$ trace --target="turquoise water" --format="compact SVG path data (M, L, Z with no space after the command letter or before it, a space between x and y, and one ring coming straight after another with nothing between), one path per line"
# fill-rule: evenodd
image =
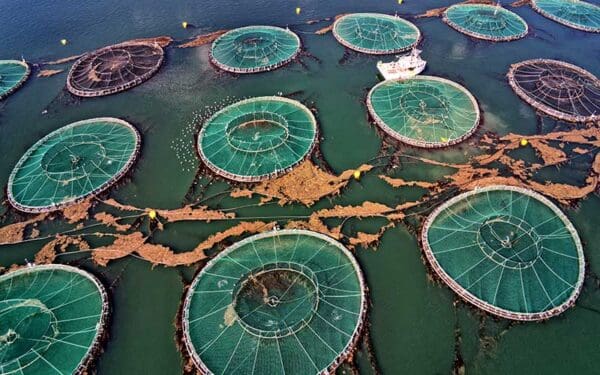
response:
M24 57L34 63L68 56L132 38L168 35L182 39L213 30L256 24L288 25L301 36L305 48L321 62L305 57L306 68L297 63L270 73L238 77L217 72L208 61L208 46L192 49L167 48L166 62L153 79L125 93L99 99L73 100L64 91L66 72L49 78L33 78L0 105L0 184L5 187L11 170L26 149L45 134L73 121L100 116L120 117L137 126L143 137L142 155L128 181L112 189L111 196L122 202L144 207L179 208L195 176L196 161L192 131L195 114L209 107L245 97L298 92L293 98L318 109L322 155L336 173L369 161L382 151L382 141L375 128L368 123L364 102L368 89L377 83L375 63L382 58L352 54L342 61L344 50L330 34L321 37L310 33L325 24L306 26L303 21L352 12L381 12L411 16L430 8L449 5L451 1L407 0L400 6L394 1L331 0L326 3L311 1L158 1L23 0L3 3L0 18L3 40L0 59ZM358 250L357 255L368 280L373 305L370 313L372 345L383 373L446 374L452 370L457 348L469 374L595 373L600 345L600 295L597 278L588 277L576 306L561 316L544 323L513 324L489 317L483 318L472 308L461 303L454 307L455 295L446 287L429 281L416 239L403 224L387 231L377 250ZM514 10L529 23L532 33L522 40L500 44L474 41L443 24L440 19L410 19L423 31L422 54L429 64L425 73L455 80L470 90L480 103L484 119L482 132L533 134L551 129L556 124L547 118L539 128L535 112L512 92L504 78L510 63L537 57L564 59L600 75L600 35L572 30L546 19L525 6ZM197 267L164 269L134 258L121 259L104 268L95 267L84 255L69 255L58 258L92 271L111 287L113 310L110 337L96 365L99 374L181 374L183 365L175 344L175 317L184 289ZM420 188L392 189L377 178L378 171L369 174L359 183L353 181L341 196L317 203L316 209L336 204L356 204L368 200L393 205L419 197ZM590 275L600 273L597 221L600 200L594 195L566 213L581 234ZM169 226L153 239L180 251L187 251L210 235L234 223L180 223ZM40 242L0 247L0 265L23 264L44 244ZM303 207L269 205L234 210L239 216L304 215L314 210ZM453 149L431 152L406 149L407 153L460 162L477 151L468 142ZM392 175L408 179L440 179L448 170L407 165ZM549 178L579 182L588 164L544 172ZM383 224L376 220L349 220L344 230L350 234L357 230L374 232ZM240 207L258 200L226 199L210 201L212 208ZM206 196L229 188L221 181L203 189ZM359 355L361 369L370 374L364 353ZM183 30L180 23L185 20L197 27ZM70 41L64 48L59 42L64 37ZM294 13L297 5L303 9L299 17ZM460 332L460 344L456 345L455 332Z

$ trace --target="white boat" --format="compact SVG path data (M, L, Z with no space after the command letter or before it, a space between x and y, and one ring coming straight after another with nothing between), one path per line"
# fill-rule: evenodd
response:
M385 63L380 60L377 64L377 68L385 80L403 80L411 78L421 73L426 68L426 61L420 57L421 50L417 49L413 49L410 54L399 56L396 61Z

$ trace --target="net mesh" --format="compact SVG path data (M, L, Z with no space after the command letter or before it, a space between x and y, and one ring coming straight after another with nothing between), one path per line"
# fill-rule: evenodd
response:
M42 212L55 210L76 202L86 197L100 193L124 175L134 162L140 146L140 138L138 132L127 122L113 118L97 118L72 123L49 134L32 146L18 162L9 178L8 197L12 205L18 209L27 212Z
M276 69L290 62L298 54L301 45L299 37L288 29L268 26L251 26L234 29L224 34L214 41L211 49L210 58L211 62L221 69L235 73L254 73Z
M531 320L544 319L560 313L573 304L581 288L584 275L584 257L578 234L570 222L554 204L539 194L520 188L504 186L494 186L462 194L441 205L427 219L422 234L422 242L428 259L437 273L460 296L487 311L507 318L519 320Z
M542 112L561 120L577 122L597 121L600 117L600 80L592 74L577 66L560 61L543 59L536 59L525 61L512 65L508 74L509 83L515 92L526 102Z
M157 43L125 43L106 47L85 55L73 64L67 79L67 87L70 92L78 96L87 97L94 97L108 95L123 91L138 85L150 78L159 68L163 60L164 51Z
M244 100L224 108L211 117L204 125L198 138L198 147L200 156L207 166L216 173L232 180L250 182L270 178L289 171L309 154L314 146L317 132L316 121L310 110L297 101L274 96L272 97L261 97Z
M24 62L16 60L0 60L0 100L3 99L20 87L30 74L30 67Z
M518 39L524 37L528 31L528 27L525 21L516 14L499 6L495 6L482 4L457 4L448 8L444 14L443 19L448 25L461 32L470 36L481 39L495 41L508 41Z
M204 372L218 374L230 373L243 374L317 374L336 367L350 352L357 339L365 312L365 288L359 267L351 253L340 244L325 236L314 232L295 230L282 230L257 235L237 243L220 254L206 266L192 283L185 301L183 326L187 346L196 364Z
M369 54L392 54L408 50L412 48L419 42L421 35L419 30L416 26L409 22L396 16L391 16L383 14L367 13L356 13L341 17L334 22L333 31L334 37L344 46L353 50Z
M367 99L368 110L378 126L391 136L405 143L419 147L432 148L449 146L463 141L475 132L480 120L480 112L475 98L463 87L451 81L437 77L427 76L417 76L411 79L402 81L384 81L375 86L370 92Z
M532 0L532 5L535 10L546 17L565 25L576 29L591 32L600 32L600 7L593 4L578 0Z
M0 277L0 373L24 375L41 374L68 374L79 373L84 369L101 334L108 309L106 293L100 283L92 276L85 272L72 267L56 265L30 267L11 272Z

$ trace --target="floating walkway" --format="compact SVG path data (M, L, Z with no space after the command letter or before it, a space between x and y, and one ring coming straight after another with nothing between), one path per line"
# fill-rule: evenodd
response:
M88 273L70 266L60 265L42 265L25 267L0 276L0 373L16 375L85 374L89 363L100 350L100 342L104 333L109 310L108 299L105 289L97 279Z
M82 97L96 97L108 95L124 91L141 84L152 77L159 69L163 61L164 51L157 43L135 42L128 42L105 47L85 55L75 62L69 72L67 79L67 88L72 94Z
M526 321L547 319L563 312L575 303L583 284L585 264L581 242L575 229L566 216L549 200L537 193L523 188L504 186L491 186L459 195L437 207L424 223L421 235L421 245L432 268L443 281L463 299L488 312L509 319Z
M0 100L5 98L22 86L29 76L31 71L29 66L26 62L17 60L0 60Z
M94 118L73 123L52 132L33 145L18 162L9 177L7 193L9 201L18 210L26 212L48 212L58 210L105 191L125 174L136 160L141 144L140 136L136 129L125 121L114 118Z
M332 31L335 38L343 45L349 49L363 53L379 55L400 53L411 49L417 45L421 38L421 34L418 28L413 24L401 18L384 14L370 13L356 13L343 16L337 19L334 23Z
M448 8L443 15L443 21L453 28L462 33L475 38L496 42L510 41L522 38L528 33L528 25L522 18L515 13L498 6L482 4L456 4Z
M249 26L232 30L222 35L213 42L209 57L213 64L224 71L241 74L262 72L274 70L287 64L293 60L300 51L301 45L300 38L290 30L271 26Z
M372 88L367 97L367 105L370 115L378 126L390 136L408 145L425 148L439 148L454 145L465 140L475 132L480 122L480 111L476 100L470 92L462 86L450 80L431 76L418 76L404 81L383 81Z
M531 0L533 9L544 16L554 21L575 29L590 32L600 32L600 7L596 5L583 1L577 0Z
M584 122L600 120L600 80L591 73L575 65L560 61L545 59L531 59L511 65L510 69L507 75L509 83L517 95L537 110L557 119L572 122Z
M192 282L184 301L182 322L185 347L199 370L207 374L321 374L332 373L354 351L363 326L367 307L366 288L359 265L350 252L339 243L324 235L304 230L279 230L253 236L239 242L222 252L205 266Z
M256 182L276 177L289 172L309 155L315 145L317 137L317 122L311 111L299 102L278 96L269 96L243 100L220 110L206 121L198 137L197 147L201 159L214 173L231 180L242 182Z

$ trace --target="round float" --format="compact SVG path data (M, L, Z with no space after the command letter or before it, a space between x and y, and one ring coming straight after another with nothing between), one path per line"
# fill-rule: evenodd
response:
M578 0L532 0L531 3L534 10L546 17L554 21L578 30L593 32L600 32L600 7L590 3Z
M426 256L433 269L446 284L465 300L488 312L508 319L528 321L546 319L561 313L574 304L580 292L584 278L584 256L581 243L576 230L564 214L550 201L538 193L522 188L506 186L491 186L461 194L444 203L433 211L424 224L421 236L421 242Z
M575 65L560 61L545 59L531 59L511 65L507 76L510 85L519 97L538 110L557 119L572 122L581 122L596 121L600 119L600 80L591 73Z
M449 7L443 14L443 21L453 28L460 32L475 38L497 42L515 40L524 37L528 31L528 25L522 18L515 13L498 6L482 4L457 4Z
M9 177L7 193L10 203L16 208L25 212L47 212L57 210L104 191L125 174L133 164L137 156L141 142L140 136L136 129L125 121L114 118L94 118L73 123L52 132L33 145L18 162Z
M417 76L411 79L400 81L383 81L372 88L367 97L367 106L370 114L378 126L390 136L402 142L413 146L425 148L433 148L446 147L463 141L472 135L476 130L480 121L480 112L476 100L469 91L462 86L450 80L431 76Z
M324 235L304 230L279 230L253 236L234 244L208 263L195 278L186 295L183 308L183 329L185 345L197 367L204 373L309 374L332 373L354 349L362 327L366 309L366 287L358 264L351 253L339 243Z
M30 74L30 68L26 62L15 60L0 60L0 100L5 98L16 90L26 81Z
M69 72L67 79L67 88L72 94L82 97L95 97L108 95L124 91L140 84L152 77L158 70L162 63L164 55L163 49L156 43L134 42L136 43L124 43L105 47L85 55L75 62Z
M252 98L235 103L219 111L206 121L199 135L197 145L201 159L213 172L232 180L243 182L255 182L274 177L287 172L309 155L316 142L317 130L316 119L310 110L297 101L277 96Z
M82 374L98 348L108 314L108 299L105 290L99 281L88 273L73 267L61 265L27 266L0 276L0 369L3 374L24 374L28 375L59 374Z
M367 54L393 54L409 50L416 46L421 38L421 34L418 28L413 24L399 17L382 14L372 13L356 13L343 16L337 19L334 23L332 31L334 36L341 44L350 49Z
M232 30L222 35L213 42L210 54L210 61L220 69L234 73L257 73L276 69L292 61L300 51L301 43L299 37L288 29L269 26L249 26Z

